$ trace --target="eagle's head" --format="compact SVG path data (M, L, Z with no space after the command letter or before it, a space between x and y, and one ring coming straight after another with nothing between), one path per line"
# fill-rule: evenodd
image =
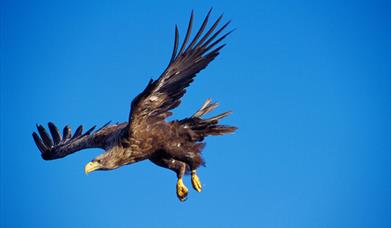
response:
M133 159L131 159L131 153L130 151L123 148L122 148L115 147L102 154L93 159L92 161L86 164L85 169L85 173L87 174L93 171L98 170L112 170L120 167L127 164L132 163Z
M98 170L110 170L118 168L119 166L118 164L111 162L106 159L102 159L96 158L90 162L86 164L85 169L85 173L87 174L93 171Z

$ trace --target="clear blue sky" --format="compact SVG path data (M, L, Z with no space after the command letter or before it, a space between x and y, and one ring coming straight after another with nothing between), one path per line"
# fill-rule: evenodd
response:
M38 227L42 228L83 227L282 227L385 228L391 226L391 1L185 1L138 2L126 1L26 1L10 0L1 2L1 208L0 227ZM191 10L195 9L196 25L200 24L210 6L214 7L213 19L224 12L225 18L233 20L231 28L238 28L226 41L228 45L214 62L198 76L186 95L180 108L175 111L175 117L182 118L191 114L209 97L221 102L220 112L232 109L235 113L223 121L240 127L236 134L223 137L208 138L204 154L208 166L198 171L205 188L201 194L191 190L188 201L181 204L175 196L175 174L145 161L110 172L96 172L86 176L83 171L84 165L102 151L90 149L53 162L43 161L30 136L37 123L55 122L58 126L83 124L87 127L104 124L108 121L127 121L130 100L141 91L151 77L156 78L167 64L172 50L175 23L179 24L182 38Z

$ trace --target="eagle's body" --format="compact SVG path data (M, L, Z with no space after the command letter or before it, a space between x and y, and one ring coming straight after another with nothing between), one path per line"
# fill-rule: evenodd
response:
M214 48L228 33L216 39L229 22L224 25L216 33L214 31L222 17L218 19L206 33L200 38L206 26L210 13L209 12L198 32L191 43L187 46L192 26L193 18L192 14L184 42L178 52L178 31L176 27L174 50L168 67L156 81L151 80L145 89L132 101L129 121L120 124L112 125L107 124L97 131L93 131L95 126L82 135L82 125L77 129L72 137L70 127L65 126L62 136L58 129L53 123L49 123L50 136L42 125L37 126L40 137L34 132L33 137L45 160L49 160L61 158L80 150L88 148L101 148L106 151L85 166L86 173L96 170L110 170L139 161L147 159L158 165L175 171L178 177L177 188L177 195L181 201L185 200L188 190L181 180L186 171L191 172L193 186L197 191L201 191L201 184L195 170L204 163L200 153L204 146L203 139L209 135L221 135L232 132L237 128L218 124L218 120L230 114L229 111L211 118L204 119L200 117L217 107L217 103L212 103L209 98L200 109L189 118L167 122L166 118L171 115L170 110L178 106L187 86L191 83L198 72L203 69L218 55L220 50L224 45Z

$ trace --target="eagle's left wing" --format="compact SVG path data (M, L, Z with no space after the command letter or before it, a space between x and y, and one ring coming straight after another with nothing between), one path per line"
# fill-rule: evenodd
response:
M185 38L181 47L178 52L178 43L179 38L177 25L175 29L175 38L174 47L171 59L167 68L156 81L151 80L145 89L132 101L129 119L129 133L130 135L138 129L147 127L149 122L163 121L167 117L171 115L170 110L178 106L181 98L185 93L186 89L193 80L197 73L206 67L219 53L219 52L225 45L220 43L231 31L217 38L220 33L226 28L230 21L226 23L219 29L215 33L215 30L222 17L221 15L204 35L202 35L206 27L211 11L209 11L199 30L191 42L188 45L193 22L193 12L192 12L189 24Z
M38 148L41 152L41 155L44 160L50 160L62 158L78 151L89 148L99 148L104 149L108 146L110 146L110 140L117 134L121 134L124 128L128 124L114 125L108 125L108 123L95 132L95 126L83 133L83 125L78 126L72 137L71 127L67 126L63 129L63 134L61 134L57 127L53 123L49 122L48 127L49 127L50 135L42 125L37 125L37 128L39 135L34 131L32 135L35 142Z

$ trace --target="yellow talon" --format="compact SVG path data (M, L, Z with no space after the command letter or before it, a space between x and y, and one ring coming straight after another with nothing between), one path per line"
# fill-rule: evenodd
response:
M202 185L199 178L196 174L196 170L192 170L191 176L192 184L193 187L196 191L201 192L202 188Z
M177 196L181 202L183 202L187 199L188 191L187 187L184 184L182 178L178 179L176 187L177 192Z

